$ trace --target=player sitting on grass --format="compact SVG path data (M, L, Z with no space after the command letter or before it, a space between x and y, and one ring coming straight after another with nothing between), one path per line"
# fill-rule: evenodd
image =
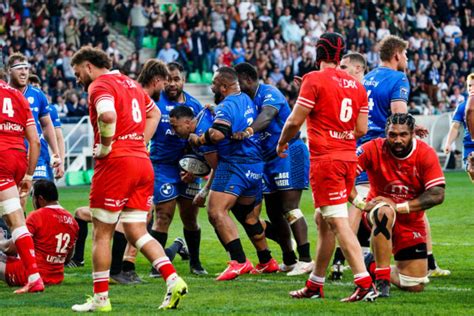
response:
M415 119L409 114L396 113L389 117L386 124L386 132L387 138L377 138L366 143L358 149L358 173L366 171L371 184L364 215L372 228L371 242L374 253L375 265L366 256L366 262L369 266L369 270L375 278L377 288L381 297L389 297L390 282L404 290L414 292L422 291L425 284L429 282L427 275L427 234L424 217L424 211L442 203L444 199L445 179L434 150L425 143L415 138ZM395 260L395 266L391 269L390 264L391 252ZM351 197L355 197L354 191Z
M26 219L26 223L28 230L31 234L34 242L34 249L39 272L44 284L58 284L62 282L64 278L64 265L71 257L78 230L78 226L73 217L70 213L61 207L58 202L58 192L54 183L47 180L37 180L33 186L33 196L32 200L35 211L31 212ZM27 284L28 280L28 274L21 259L17 257L17 250L13 239L0 240L0 278L11 286L23 286Z

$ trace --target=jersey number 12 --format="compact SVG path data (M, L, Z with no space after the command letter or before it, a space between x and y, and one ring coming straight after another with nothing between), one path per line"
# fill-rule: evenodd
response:
M66 254L67 252L67 248L70 242L70 235L67 233L61 233L59 234L58 234L54 237L58 240L57 241L56 253L62 254Z

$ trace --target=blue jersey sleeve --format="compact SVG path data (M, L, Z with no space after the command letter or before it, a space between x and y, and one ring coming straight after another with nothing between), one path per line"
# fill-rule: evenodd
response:
M465 107L466 102L462 102L464 103L459 104L456 109L452 120L456 122L458 122L462 124L464 123Z
M275 108L278 112L285 104L286 100L282 99L282 98L271 91L267 91L263 99L261 107L263 107L262 108L267 106Z
M410 90L410 85L407 78L405 74L403 74L398 80L396 84L393 87L392 92L391 90L390 100L391 102L398 101L403 101L407 103L408 103L409 96Z
M47 99L43 92L39 91L38 93L39 109L39 117L44 117L42 116L50 115L50 107Z
M49 106L51 119L55 128L61 128L62 124L61 125L61 121L58 115L56 107L53 105L51 105Z
M220 120L224 121L228 123L232 126L234 116L229 105L225 103L221 103L216 107L215 112L215 120Z

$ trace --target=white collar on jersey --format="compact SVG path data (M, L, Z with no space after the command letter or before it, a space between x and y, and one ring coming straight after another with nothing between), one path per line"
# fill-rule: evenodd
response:
M417 140L414 136L413 140L413 144L412 149L408 155L406 156L401 158L397 157L390 151L391 155L398 160L405 160L411 157L411 156L414 152L416 150L417 144Z
M61 205L57 204L55 205L49 205L45 206L45 208L58 209L63 209L63 207Z
M111 70L108 72L104 74L120 74L120 71L118 70Z

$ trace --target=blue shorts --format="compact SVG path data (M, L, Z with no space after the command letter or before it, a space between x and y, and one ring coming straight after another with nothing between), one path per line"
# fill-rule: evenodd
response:
M211 190L218 192L223 192L237 196L248 197L256 197L261 193L262 179L262 175L264 163L243 164L231 163L220 161L217 167L212 185Z
M169 201L175 199L179 196L189 199L193 199L200 189L200 183L201 181L198 177L195 182L188 184L181 181L180 174L180 168L176 165L153 163L154 175L154 195L153 200L154 204L157 204Z
M309 152L307 146L302 142L304 141L298 139L289 146L288 157L284 158L276 157L265 163L263 177L265 184L263 192L265 194L286 190L303 190L308 189L309 183Z
M33 180L37 180L44 179L52 181L54 180L54 176L52 167L50 166L49 157L49 155L47 160L45 157L40 156L37 163L33 176Z

